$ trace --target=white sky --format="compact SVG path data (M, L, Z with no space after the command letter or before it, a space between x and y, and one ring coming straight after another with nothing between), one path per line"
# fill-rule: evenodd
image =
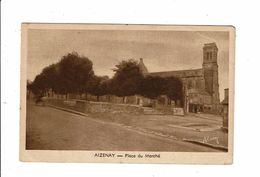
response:
M146 66L150 72L165 71L202 68L202 48L205 43L216 42L219 50L218 54L220 97L221 101L223 99L224 89L228 87L228 74L229 36L227 32L189 32L167 31L140 31L108 30L104 31L92 30L39 30L31 29L28 33L28 73L27 75L29 80L34 80L35 76L40 73L43 68L51 64L59 61L61 57L70 52L74 51L89 58L93 63L94 70L96 75L107 75L111 77L113 73L112 69L120 60L133 58L138 60L142 57Z

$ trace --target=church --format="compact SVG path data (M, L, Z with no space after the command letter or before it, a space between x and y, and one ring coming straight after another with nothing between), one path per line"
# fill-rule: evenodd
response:
M139 64L140 69L145 76L149 76L170 77L176 77L180 79L183 84L184 98L184 111L187 112L195 112L195 113L199 112L218 113L220 104L219 94L218 71L218 65L217 61L218 57L218 49L216 43L208 43L203 45L203 59L202 68L198 69L182 70L173 71L157 72L149 72L147 68L144 63L143 59L141 57Z

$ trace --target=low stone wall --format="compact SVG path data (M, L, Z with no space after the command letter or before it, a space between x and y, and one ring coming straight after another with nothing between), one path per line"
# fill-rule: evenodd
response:
M143 114L143 108L137 105L123 104L116 104L104 102L96 102L80 100L76 100L70 99L71 100L53 98L49 98L46 100L47 104L49 104L55 106L61 107L63 108L70 109L84 113L118 113L137 114Z

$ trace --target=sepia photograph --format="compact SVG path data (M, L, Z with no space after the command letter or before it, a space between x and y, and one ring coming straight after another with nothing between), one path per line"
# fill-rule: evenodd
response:
M235 28L230 26L192 26L162 25L103 25L81 24L27 24L22 24L21 95L20 150L20 160L25 161L77 162L153 163L192 163L215 164L231 164L233 159L234 83L234 58Z

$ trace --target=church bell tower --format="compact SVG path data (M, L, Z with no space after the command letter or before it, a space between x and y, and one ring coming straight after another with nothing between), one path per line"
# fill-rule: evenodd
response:
M203 51L203 68L205 83L205 89L212 97L212 104L215 105L219 104L220 100L219 99L219 92L218 73L218 68L217 59L218 49L216 45L216 43L206 43L208 44L204 44Z

